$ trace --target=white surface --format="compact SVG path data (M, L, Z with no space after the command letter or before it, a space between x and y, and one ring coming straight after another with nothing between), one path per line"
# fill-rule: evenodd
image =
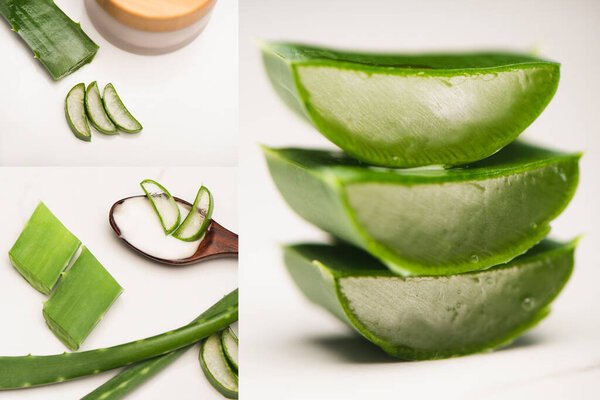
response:
M243 399L382 399L386 398L443 399L600 399L600 290L599 219L600 125L598 118L600 82L596 66L600 64L597 41L600 36L600 3L596 1L409 1L287 0L254 0L240 3L241 107L240 111L241 153L240 192L246 195L240 209L242 227L241 310L242 334L240 352L242 371L240 386ZM347 48L405 51L493 48L525 50L538 46L543 56L563 62L560 86L551 104L524 134L527 139L566 150L586 150L581 163L581 184L570 206L553 224L554 237L565 239L584 234L577 251L575 274L555 304L550 316L509 348L494 353L430 362L400 362L389 358L324 311L307 303L285 273L277 244L325 238L322 233L293 214L274 188L256 142L274 146L333 147L328 141L283 105L267 82L253 37L276 40L295 40Z
M4 55L0 69L3 94L0 98L0 165L114 166L177 165L237 165L238 93L237 0L219 0L215 6L211 19L204 32L188 45L174 52L156 56L142 56L126 52L111 44L98 33L84 9L84 2L79 0L56 0L57 5L74 20L81 23L83 29L100 47L94 60L58 82L53 80L40 62L34 59L30 50L4 20L0 18L0 50ZM101 92L107 83L112 82L127 108L144 127L141 133L109 136L93 131L91 143L81 141L72 134L65 119L64 99L71 87L80 82L88 84L97 79Z
M42 303L47 297L31 287L11 265L6 254L15 241L39 200L43 201L65 226L81 240L125 290L81 346L81 351L120 344L161 333L186 324L237 286L237 261L230 259L213 260L184 267L173 267L157 264L142 257L128 248L116 236L108 224L108 212L114 202L124 197L143 193L138 183L146 178L154 179L166 186L173 195L192 201L202 181L211 190L215 199L214 219L237 233L237 168L216 168L12 168L0 168L0 178L4 195L0 201L3 211L3 228L0 232L0 248L5 256L0 258L0 317L2 324L0 335L0 355L57 354L68 350L45 325L42 315ZM126 398L155 400L172 398L175 392L177 399L222 399L221 395L213 389L203 375L197 358L199 349L195 346L183 356ZM74 399L79 398L101 385L117 372L113 371L51 386L0 393L1 399Z

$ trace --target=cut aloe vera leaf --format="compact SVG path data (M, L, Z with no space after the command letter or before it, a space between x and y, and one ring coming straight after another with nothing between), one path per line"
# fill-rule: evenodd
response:
M180 220L180 212L176 202L169 192L164 187L154 180L147 179L139 183L152 204L159 218L164 230L167 235L174 231L179 226Z
M525 55L506 53L427 54L418 55L351 53L287 43L269 43L262 46L263 58L267 73L274 88L287 105L311 122L322 134L349 154L363 161L377 165L396 167L412 167L428 165L458 165L479 160L491 155L514 140L522 131L536 119L553 97L559 82L559 64Z
M224 353L229 363L232 367L234 371L238 371L238 338L230 327L229 327L223 331L221 335L221 340Z
M191 345L167 354L136 364L125 369L105 383L81 399L82 400L116 400L121 399L169 365L191 348ZM228 312L233 305L237 303L237 290L228 295L208 309L192 322L197 322L201 320L215 317L220 314Z
M177 230L173 233L173 237L185 241L195 241L201 238L208 228L212 216L214 203L212 195L206 187L202 186L198 192L192 207L184 220Z
M563 244L545 240L524 254L507 263L483 271L444 276L402 277L395 275L376 259L359 249L348 245L329 245L307 244L286 247L284 251L285 263L295 283L310 300L322 306L392 356L410 360L445 358L483 351L507 344L532 327L549 313L548 306L565 285L572 271L575 242Z
M67 95L65 101L65 110L68 123L75 136L80 139L86 141L91 141L91 133L86 116L85 105L85 92L86 92L84 83L79 83L72 88Z
M129 133L136 133L142 131L142 125L132 116L119 97L115 89L111 83L108 83L104 89L102 99L105 110L109 117L116 126L123 131Z
M85 64L91 62L99 48L85 33L81 28L80 24L73 21L51 0L1 0L0 5L0 12L12 27L27 44L33 52L35 56L46 68L56 81L73 72Z
M81 243L52 213L41 201L31 216L17 240L8 253L11 263L26 280L36 289L45 294L50 294L65 269L77 251Z
M112 135L118 133L115 125L110 119L105 111L96 81L89 84L85 92L85 108L90 121L97 130L103 133Z
M461 168L400 170L365 166L341 152L295 149L263 149L271 174L284 198L297 213L308 221L336 236L365 249L385 262L392 271L404 275L438 275L479 270L507 261L524 252L548 234L550 221L560 214L572 197L577 186L579 154L566 154L514 142L488 159Z
M213 334L206 339L203 343L200 350L199 359L202 369L205 375L214 388L218 390L221 394L227 398L234 399L238 399L238 380L236 375L230 367L225 356L219 334Z
M121 293L123 289L86 247L84 246L80 255L70 269L66 272L57 288L43 305L43 315L50 329L66 346L73 350L77 350L92 330L102 318L106 312Z

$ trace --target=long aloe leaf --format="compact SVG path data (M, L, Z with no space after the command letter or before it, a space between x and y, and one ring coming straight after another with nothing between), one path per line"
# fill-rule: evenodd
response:
M554 95L559 81L559 64L525 55L508 53L425 54L419 55L354 53L287 43L269 43L262 46L264 64L271 83L285 103L311 122L324 136L356 158L372 164L393 167L413 167L427 165L458 165L483 159L511 142L538 117Z
M148 338L108 348L94 350L77 353L68 353L46 356L38 356L0 357L0 389L9 389L24 388L61 382L83 376L89 375L124 366L165 354L190 345L224 328L237 320L238 314L238 294L237 289L219 301L226 307L219 313L206 318L202 318L181 328Z
M508 263L483 271L445 276L402 277L395 275L376 259L357 248L345 245L327 245L307 244L285 247L284 254L287 268L298 287L310 300L322 306L392 356L412 360L445 358L483 351L507 344L537 323L549 313L548 306L565 285L572 271L575 242L563 244L545 240L521 256Z
M54 79L58 80L73 72L85 64L91 62L99 48L85 33L81 28L80 24L73 21L51 0L0 0L0 12L11 25L13 30L18 33L31 49L35 55L51 74Z
M296 149L264 149L271 175L284 198L299 215L328 232L365 249L382 260L398 274L436 275L480 270L507 261L524 252L548 234L550 221L560 214L573 196L578 180L578 154L560 153L520 143L513 143L486 160L461 168L400 170L366 166L340 152Z
M99 387L82 398L81 400L116 400L121 399L169 365L190 349L191 345L158 357L144 361L127 368ZM230 294L200 315L194 322L203 319L211 318L225 312L232 305L233 295Z

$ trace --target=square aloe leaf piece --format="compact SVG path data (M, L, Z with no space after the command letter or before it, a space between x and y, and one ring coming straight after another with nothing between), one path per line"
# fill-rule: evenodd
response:
M15 243L9 252L9 257L12 264L27 281L35 288L45 294L49 294L52 290L79 247L81 242L70 232L63 225L42 202L40 202Z
M392 273L379 261L360 249L347 245L300 244L284 248L284 257L288 271L296 284L309 300L323 307L392 356L410 360L436 359L458 356L488 350L509 343L537 323L549 313L549 304L559 293L571 275L574 263L573 257L575 242L561 243L545 240L524 254L507 263L482 271L442 276L401 277Z
M549 223L562 212L572 198L578 182L578 162L580 154L561 153L516 142L487 159L464 167L447 169L422 169L402 170L368 166L340 152L299 149L264 149L270 172L279 190L292 209L305 219L337 237L363 248L384 261L392 271L402 275L440 275L479 270L508 261L522 253L544 238L550 230Z
M121 293L123 289L92 254L87 248L83 247L81 254L70 269L65 274L60 283L47 302L44 303L43 314L48 325L55 335L66 345L71 349L77 350L81 344Z
M352 156L370 164L392 167L414 167L428 165L458 165L480 160L491 155L517 138L520 133L538 117L552 98L558 86L560 71L560 64L523 54L487 52L431 54L382 54L349 52L287 43L267 43L262 46L263 59L267 74L275 90L285 103L315 126L322 134Z

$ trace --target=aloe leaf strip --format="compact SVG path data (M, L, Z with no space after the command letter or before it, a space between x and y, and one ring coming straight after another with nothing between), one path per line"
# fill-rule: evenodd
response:
M192 206L188 214L177 230L173 233L173 237L185 241L194 241L200 239L206 231L211 221L214 203L211 192L203 185L199 190Z
M180 212L177 204L173 197L168 191L167 189L157 182L151 179L147 179L139 183L151 203L159 218L164 231L167 235L174 231L179 226L180 220ZM169 221L165 221L169 207L174 214L176 213L177 217L169 225ZM156 186L155 190L150 190L150 185ZM166 196L167 205L162 201ZM162 203L158 203L159 199Z
M98 45L91 40L81 28L80 24L73 21L51 0L1 0L0 5L0 12L9 23L14 31L21 37L56 81L76 70L85 64L91 62L98 50Z
M115 124L110 119L105 111L96 81L89 84L85 92L85 108L90 122L99 132L110 135L118 134Z
M82 398L81 400L116 400L121 399L172 363L192 347L191 345L161 356L128 367L99 387ZM209 318L218 314L226 311L232 300L224 298L208 309L192 322L196 322L204 318Z
M227 304L226 310L207 318L202 318L197 321L171 331L158 335L112 347L76 353L68 353L46 356L34 356L0 357L0 389L11 389L24 388L56 383L121 367L162 355L190 345L224 328L237 320L238 316L238 294L237 289L219 301Z
M68 93L65 99L65 112L67 121L74 135L79 139L86 141L91 141L91 133L86 116L85 105L85 83L79 83L72 88Z
M221 336L221 340L224 353L229 363L236 372L238 371L238 339L231 327L229 327L222 331Z
M103 93L102 100L105 111L114 124L121 130L128 133L135 133L140 132L143 128L141 124L134 118L125 106L116 91L113 85L110 83L105 86Z
M214 388L227 398L234 399L238 399L238 379L236 374L231 368L226 358L223 348L220 336L219 334L213 334L203 341L199 354L199 361L202 369L206 377Z

